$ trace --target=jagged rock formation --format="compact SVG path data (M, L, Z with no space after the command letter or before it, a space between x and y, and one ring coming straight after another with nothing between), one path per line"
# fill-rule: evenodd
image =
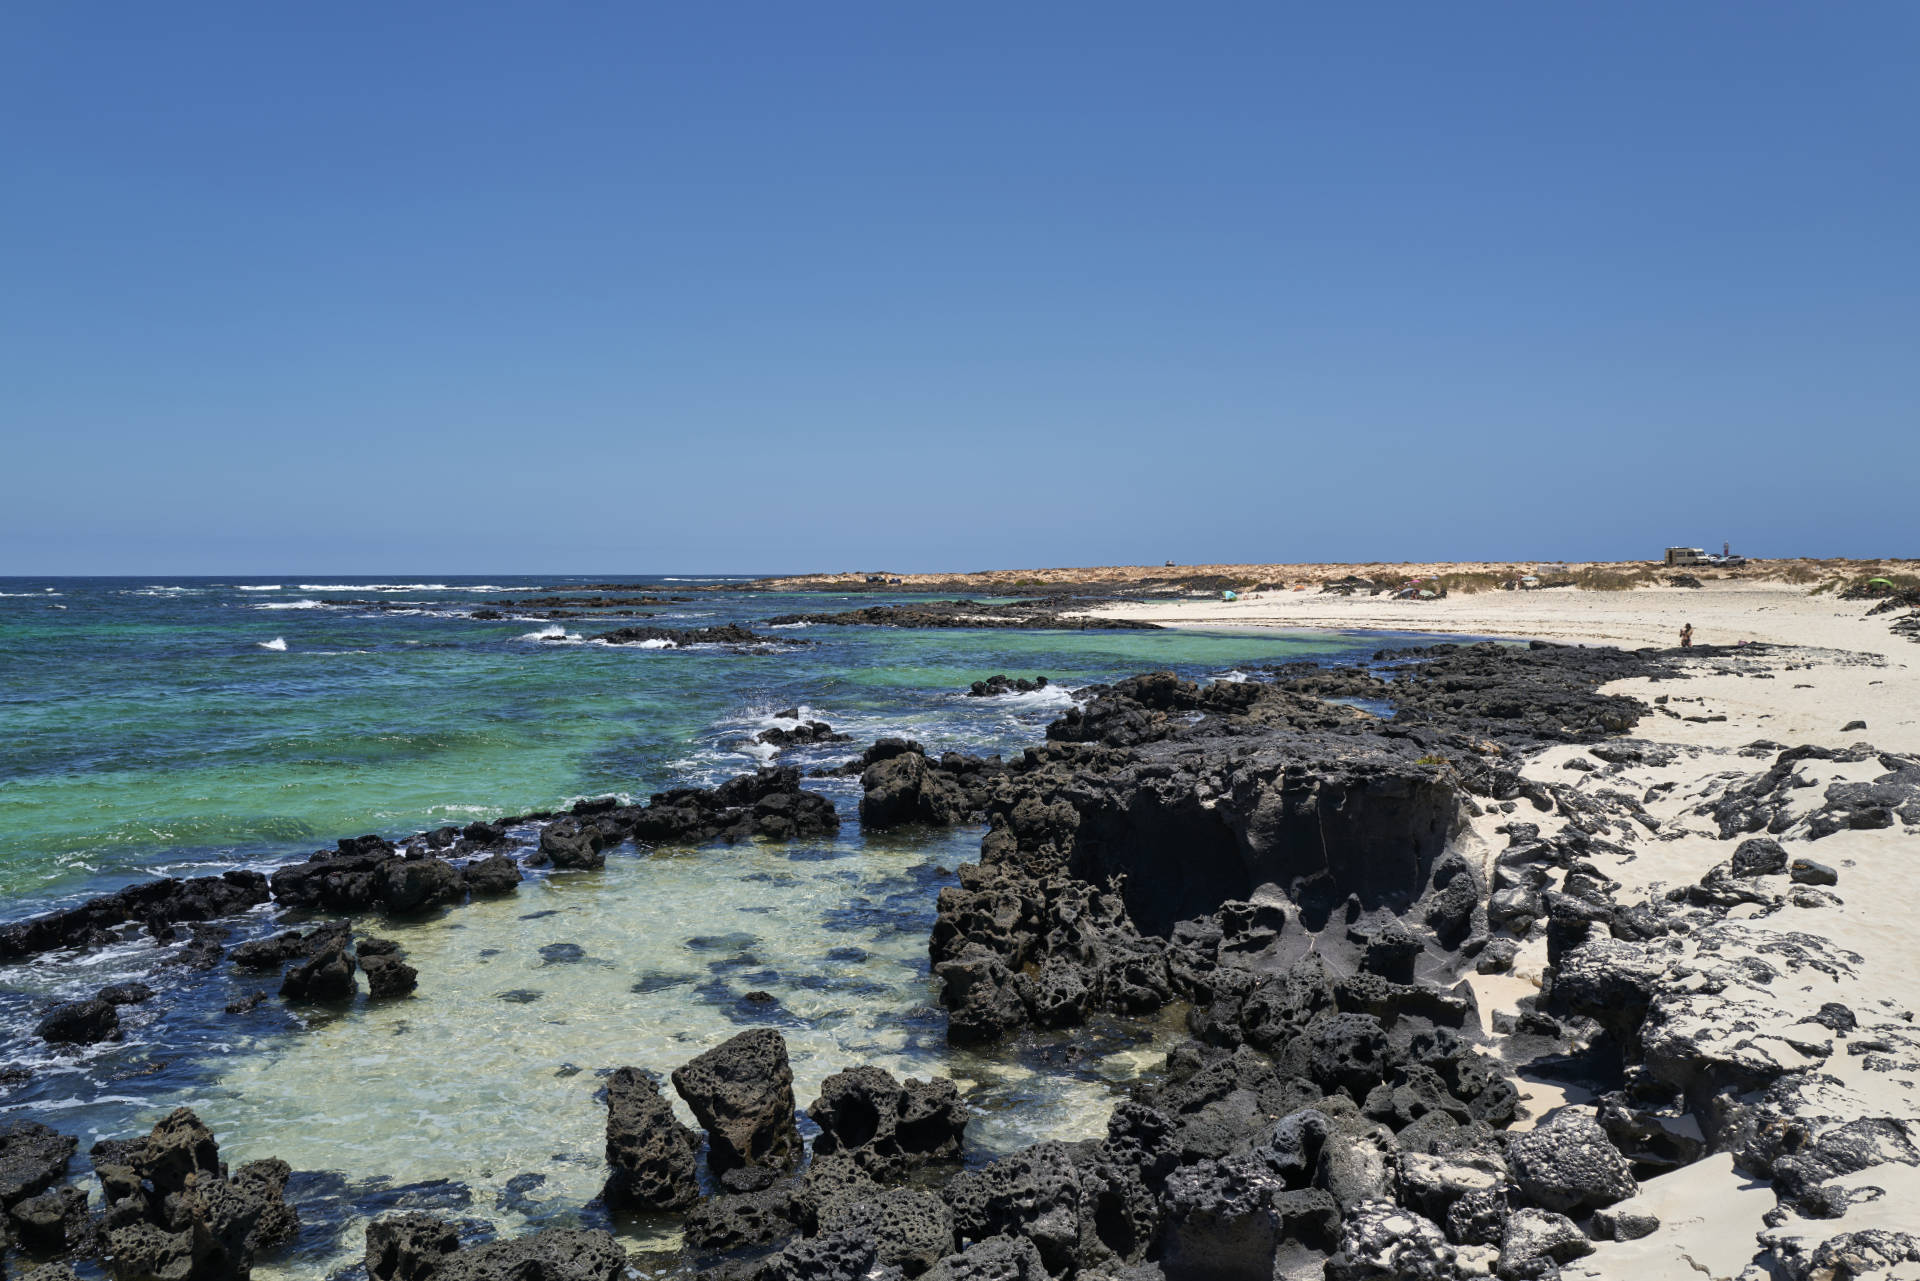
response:
M90 1153L105 1196L104 1246L108 1270L119 1281L245 1281L258 1254L291 1240L298 1228L298 1217L283 1195L290 1172L284 1161L264 1160L241 1166L229 1176L212 1133L187 1109L178 1109L156 1125L149 1136L134 1141L97 1143Z
M795 1119L792 1075L783 1038L770 1028L744 1031L672 1072L673 1086L709 1135L709 1167L717 1174L745 1165L787 1170L800 1161L803 1150Z
M952 1081L945 1078L899 1081L883 1069L865 1065L829 1075L806 1114L822 1131L812 1150L820 1155L845 1152L862 1168L880 1177L897 1176L929 1161L958 1159L969 1114Z
M609 1205L650 1210L684 1209L699 1199L697 1172L698 1135L675 1120L672 1109L652 1079L631 1066L618 1069L608 1080L607 1160L612 1172L603 1195Z

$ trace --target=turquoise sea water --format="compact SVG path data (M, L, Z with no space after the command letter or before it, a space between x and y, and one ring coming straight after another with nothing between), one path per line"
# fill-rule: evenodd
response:
M1293 658L1343 662L1425 638L1289 633L924 631L817 626L780 632L818 643L777 653L610 648L588 638L629 619L472 619L482 602L615 580L686 601L646 607L660 626L695 627L914 597L760 595L680 575L585 578L308 577L0 581L0 918L11 919L153 875L272 865L364 831L395 835L612 793L637 798L671 785L713 783L766 762L771 750L748 742L782 708L799 707L857 740L780 754L802 768L840 761L880 734L906 734L935 749L1017 753L1068 703L1066 688L1161 668L1206 680ZM0 1114L33 1115L91 1140L141 1130L174 1105L195 1105L236 1160L275 1154L294 1163L311 1224L296 1254L276 1265L293 1276L337 1272L358 1250L357 1222L398 1198L447 1206L503 1230L579 1217L601 1180L596 1072L627 1062L665 1072L749 1023L773 1021L790 1040L802 1106L825 1074L859 1062L960 1078L976 1111L972 1158L1044 1137L1096 1134L1117 1090L1155 1057L1156 1033L1129 1027L1026 1042L985 1057L948 1051L924 949L937 891L978 848L978 831L861 833L856 780L819 780L847 823L837 840L807 844L616 851L605 872L535 876L513 898L390 927L421 972L421 992L406 1001L327 1014L289 1010L273 998L244 1017L225 1013L229 999L272 984L223 969L201 976L164 966L165 950L140 937L103 952L0 969ZM161 991L154 1003L130 1008L122 1042L56 1055L29 1035L43 1006L136 975ZM1053 678L1056 689L1003 700L965 698L967 684L996 672ZM241 923L236 939L285 925L269 908ZM752 989L774 992L773 1006L739 1000ZM638 1242L663 1228L617 1224Z

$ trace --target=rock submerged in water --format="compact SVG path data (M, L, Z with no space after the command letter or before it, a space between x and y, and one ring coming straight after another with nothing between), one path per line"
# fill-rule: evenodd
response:
M114 1004L97 998L60 1004L47 1012L35 1026L35 1035L52 1044L91 1044L118 1038L120 1031L118 1010Z

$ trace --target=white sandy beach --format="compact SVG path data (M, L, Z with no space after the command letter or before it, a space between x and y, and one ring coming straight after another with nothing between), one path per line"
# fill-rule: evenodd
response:
M1657 829L1638 830L1630 858L1608 859L1600 870L1622 886L1613 896L1622 904L1693 882L1730 855L1737 841L1721 839L1712 819L1694 812L1707 796L1769 768L1780 745L1837 748L1865 741L1883 753L1920 754L1920 647L1889 631L1890 616L1863 617L1868 606L1784 584L1727 582L1694 589L1495 591L1421 602L1291 591L1261 591L1232 602L1203 599L1122 605L1105 612L1180 626L1399 630L1627 646L1673 646L1684 623L1694 624L1696 644L1789 646L1702 658L1690 680L1619 682L1604 691L1665 700L1633 735L1679 749L1673 764L1584 772L1566 762L1589 756L1583 747L1551 748L1528 761L1529 778L1641 796ZM1834 974L1788 966L1777 980L1756 987L1735 977L1724 993L1724 1018L1792 1063L1833 1077L1829 1118L1894 1117L1920 1138L1920 1039L1911 1020L1920 1003L1920 908L1913 893L1920 836L1897 823L1877 830L1842 830L1815 841L1789 830L1781 838L1792 855L1814 858L1838 871L1837 903L1787 907L1756 919L1742 907L1728 914L1742 953L1751 956L1783 931L1818 936L1838 955L1858 954ZM1740 1277L1751 1265L1775 1196L1765 1183L1749 1183L1722 1152L1645 1184L1637 1201L1660 1216L1662 1227L1639 1242L1601 1244L1592 1256L1567 1265L1566 1275L1644 1280ZM1890 1163L1846 1177L1850 1183L1879 1188L1837 1220L1790 1219L1774 1230L1805 1255L1821 1239L1874 1226L1920 1230L1920 1168ZM1538 987L1546 958L1543 940L1527 944L1511 976L1475 978L1487 1018ZM1830 1036L1807 1052L1805 1017L1832 1000L1846 1004L1861 1020L1850 1041L1879 1038L1893 1053L1877 1058ZM1808 804L1817 806L1828 783L1871 779L1885 768L1872 758L1852 765L1811 759L1799 767ZM1494 829L1509 817L1491 808L1462 840L1489 861L1506 842ZM1529 1101L1536 1114L1571 1098L1537 1085ZM1515 817L1554 831L1565 819L1523 808ZM1915 1276L1920 1264L1906 1264L1881 1276ZM1706 970L1726 956L1689 957ZM1740 752L1760 739L1777 747Z

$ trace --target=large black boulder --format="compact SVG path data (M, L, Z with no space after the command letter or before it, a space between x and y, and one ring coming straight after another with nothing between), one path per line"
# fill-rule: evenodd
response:
M677 1122L670 1104L649 1076L632 1067L622 1067L609 1076L606 1156L612 1171L603 1195L609 1205L647 1210L678 1210L693 1204L700 1197L697 1175L698 1134Z
M35 1029L36 1035L51 1044L89 1044L117 1038L120 1028L117 1006L104 1000L95 998L58 1005L41 1018Z
M784 1039L773 1029L761 1028L740 1033L673 1071L671 1081L709 1135L709 1167L719 1174L739 1165L787 1169L798 1163L803 1150L795 1119L792 1074Z

